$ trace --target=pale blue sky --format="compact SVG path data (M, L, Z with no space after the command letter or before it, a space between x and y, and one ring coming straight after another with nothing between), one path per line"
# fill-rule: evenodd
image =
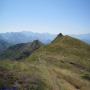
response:
M90 33L90 0L0 0L0 32L9 32L26 31L30 31L44 33L42 32L56 33L63 32L61 33L68 34L77 34L86 33Z

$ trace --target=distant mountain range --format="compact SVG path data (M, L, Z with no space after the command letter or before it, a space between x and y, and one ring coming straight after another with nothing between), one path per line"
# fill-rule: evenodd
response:
M22 43L26 43L31 42L35 40L38 40L43 43L46 44L50 43L55 37L56 35L51 34L47 33L38 33L28 32L22 31L24 32L10 32L4 33L0 33L0 52L1 52L7 49L9 46L18 44Z
M71 36L79 39L89 44L90 44L90 33L86 34L82 34L76 35L69 35Z
M57 35L55 34L44 33L40 33L26 32L22 31L24 32L12 32L4 33L0 33L0 52L1 52L9 47L9 46L22 43L26 43L31 42L35 40L39 40L41 42L45 44L48 44L54 40ZM78 35L69 35L75 38L79 39L89 44L90 44L90 34L82 34Z
M34 40L38 40L45 44L47 44L54 40L54 38L58 35L56 34L44 33L40 33L28 32L22 31L24 32L14 32L0 33L0 40L3 40L9 43L14 44L24 43L31 42ZM77 38L85 42L90 44L90 33L86 34L82 34L76 35L74 34L69 36L71 36Z
M15 44L23 43L32 42L34 40L38 40L44 43L45 44L49 43L54 39L56 35L51 34L47 33L36 33L30 32L26 32L22 31L24 32L11 32L5 33L1 33L0 36L1 39L10 43Z

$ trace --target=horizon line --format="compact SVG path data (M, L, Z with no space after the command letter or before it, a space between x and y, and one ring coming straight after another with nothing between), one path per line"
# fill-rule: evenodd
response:
M76 34L71 34L69 33L65 34L61 32L57 33L45 32L37 32L26 30L28 31L23 30L21 31L12 31L0 32L0 34L10 33L14 33L27 32L36 33L43 34L47 34L58 35L60 33L64 34L65 35L75 35L86 34L90 34L90 32L86 33L76 33L78 34L74 33Z

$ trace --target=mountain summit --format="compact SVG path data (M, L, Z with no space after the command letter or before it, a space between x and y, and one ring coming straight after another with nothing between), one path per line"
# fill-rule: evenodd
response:
M63 35L61 32L60 35L59 33L57 37L62 37Z
M56 41L58 38L62 38L64 35L61 33L60 32L52 42Z

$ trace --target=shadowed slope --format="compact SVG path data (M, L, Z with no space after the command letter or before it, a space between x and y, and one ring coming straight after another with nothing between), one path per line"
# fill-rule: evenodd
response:
M31 43L25 43L17 44L13 46L10 47L2 53L1 52L0 58L3 59L16 59L17 60L22 59L29 56L30 55L37 49L41 47L43 45L40 41L36 40L35 40Z
M10 45L11 47L11 44L7 42L2 39L0 39L0 53L7 49Z

